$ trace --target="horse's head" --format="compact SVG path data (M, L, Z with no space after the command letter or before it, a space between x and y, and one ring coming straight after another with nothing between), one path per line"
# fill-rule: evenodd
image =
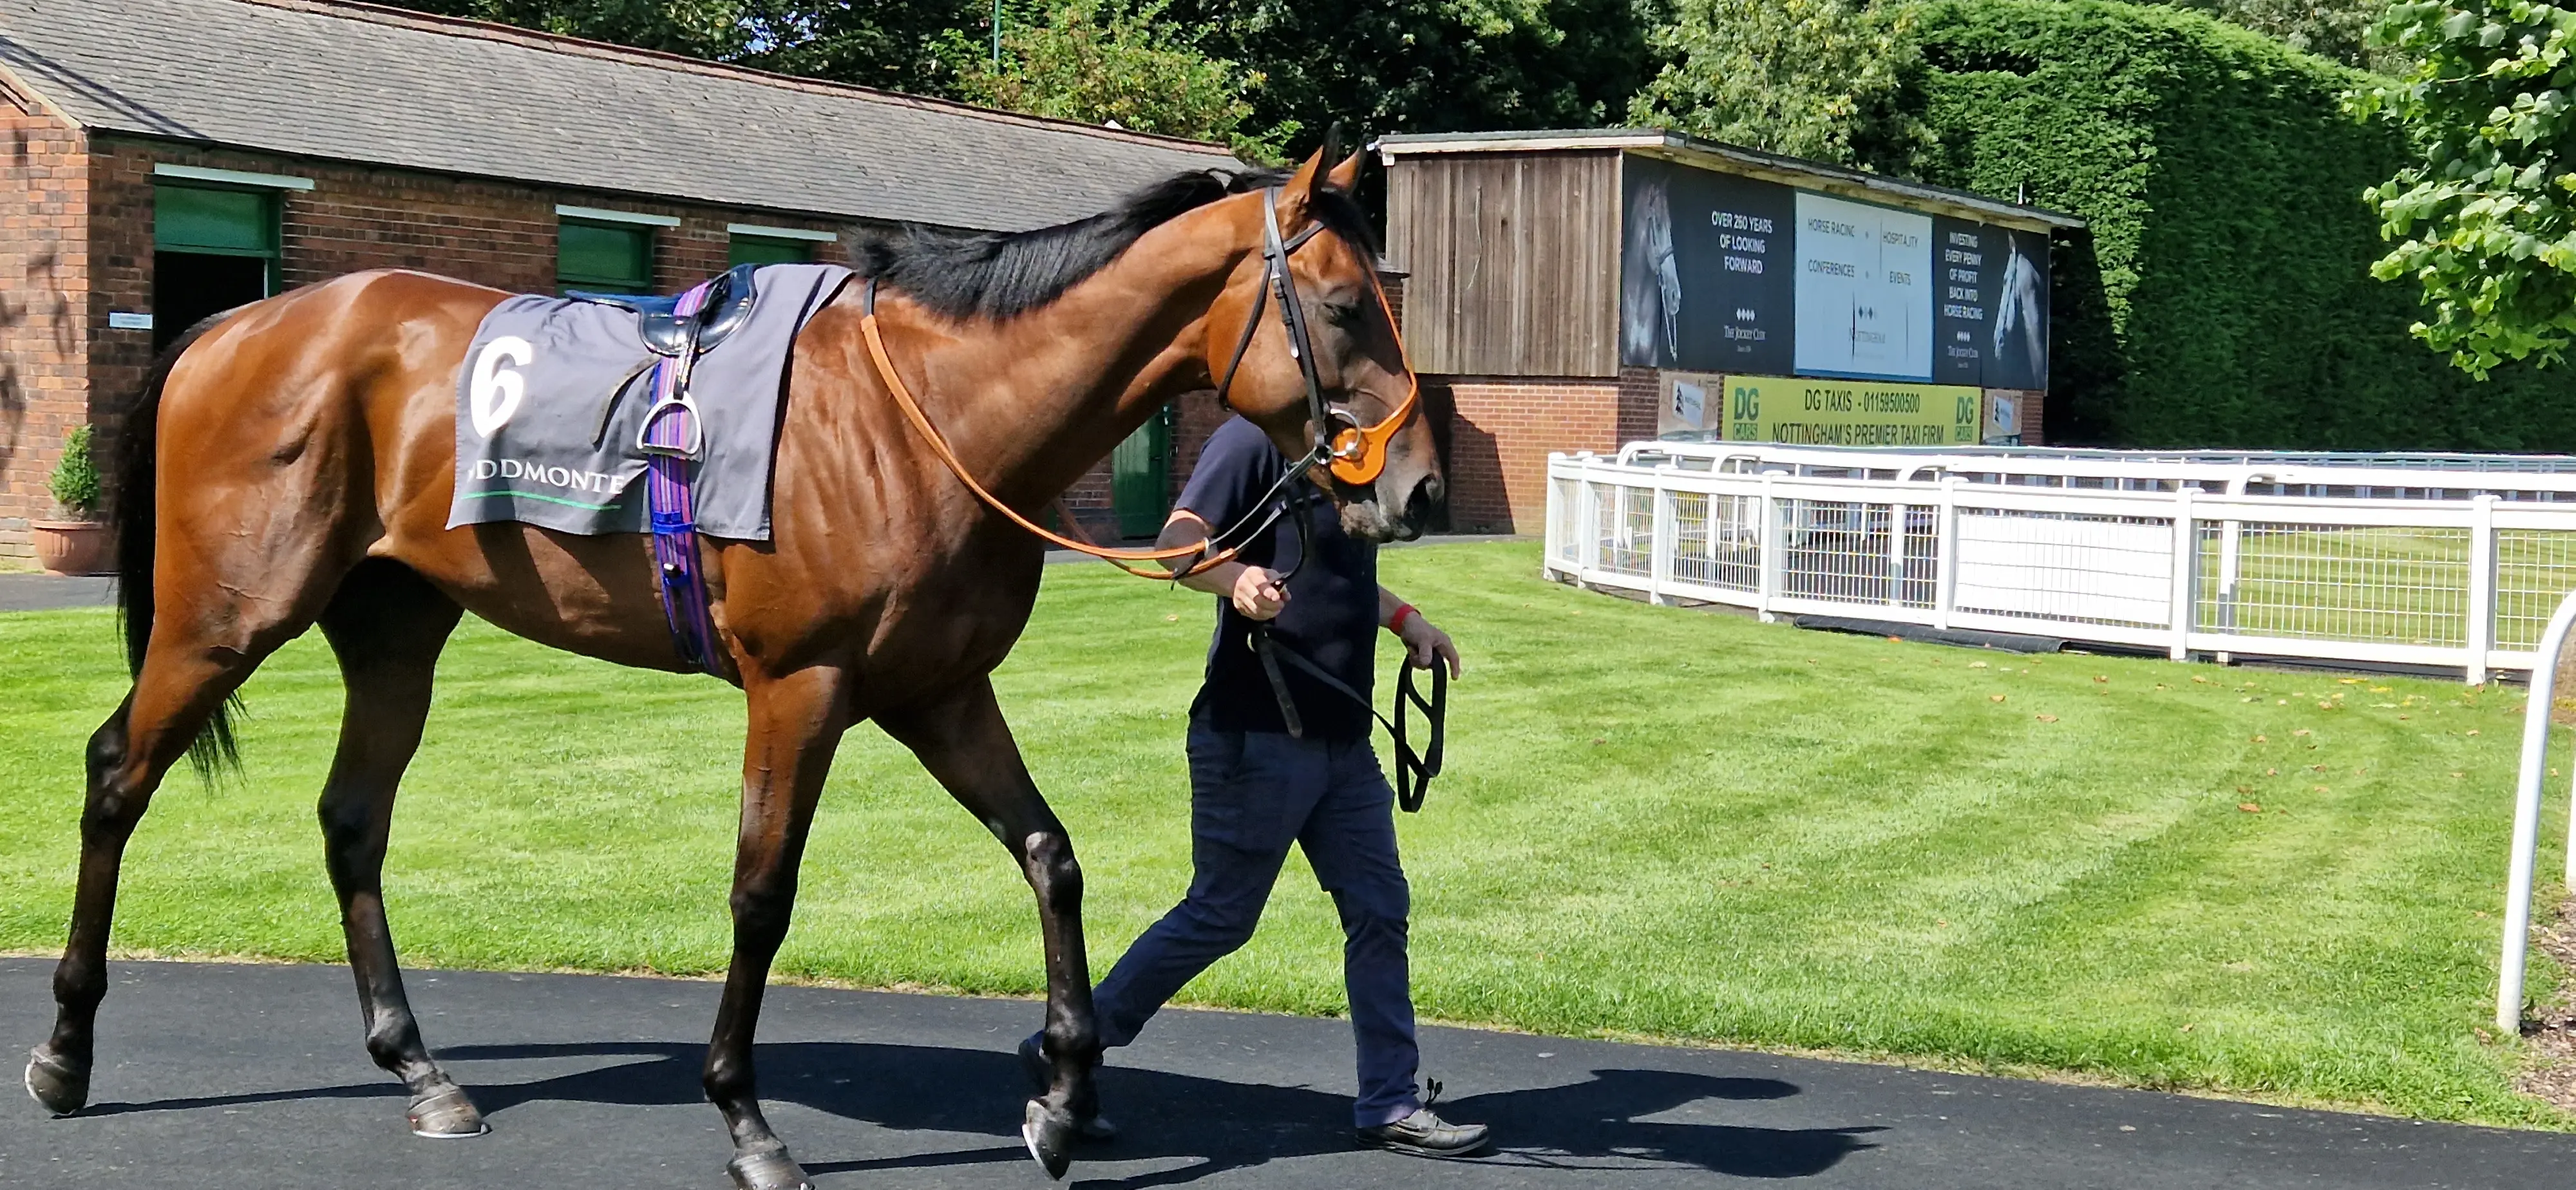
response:
M1310 472L1337 503L1345 531L1373 542L1419 537L1443 491L1441 468L1413 374L1377 276L1377 246L1364 214L1352 197L1365 150L1330 168L1330 141L1280 186L1227 199L1239 217L1227 223L1245 237L1247 251L1207 318L1206 361L1228 405L1260 427L1292 459L1312 457L1320 440L1330 457ZM1287 302L1271 282L1273 262L1283 259L1289 283Z

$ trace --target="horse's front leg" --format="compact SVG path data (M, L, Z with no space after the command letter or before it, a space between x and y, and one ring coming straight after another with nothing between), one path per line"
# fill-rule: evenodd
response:
M1069 837L1032 781L987 680L981 676L944 698L877 717L888 732L912 750L932 775L1008 848L1037 896L1049 992L1044 1044L1053 1069L1045 1096L1030 1101L1024 1114L1023 1139L1050 1177L1060 1178L1070 1165L1072 1144L1086 1122L1098 1114L1092 1071L1100 1055L1080 912L1082 878Z
M782 676L744 675L749 714L741 818L731 901L735 945L703 1074L703 1087L726 1120L735 1151L727 1170L740 1190L796 1190L809 1184L766 1122L756 1096L752 1049L767 973L790 925L799 864L818 799L838 742L847 725L846 675L839 669L817 667Z

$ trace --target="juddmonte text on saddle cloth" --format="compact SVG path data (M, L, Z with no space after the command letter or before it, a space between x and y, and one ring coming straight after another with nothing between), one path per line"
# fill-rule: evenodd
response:
M583 535L650 531L640 479L648 464L637 440L650 405L653 354L637 332L639 316L629 310L578 299L519 294L500 303L482 321L460 368L457 391L455 494L447 525L514 521ZM746 321L695 360L688 388L704 429L704 454L692 468L697 530L705 535L746 540L768 540L770 476L788 355L803 324L852 274L840 265L763 266L756 274L756 298Z

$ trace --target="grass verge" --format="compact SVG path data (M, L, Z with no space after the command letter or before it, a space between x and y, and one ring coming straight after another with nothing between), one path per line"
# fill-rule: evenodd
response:
M2511 1090L2519 1049L2478 1036L2491 995L2520 693L2078 656L2020 657L1822 634L1605 598L1537 580L1535 545L1511 542L1388 551L1386 578L1459 637L1471 671L1453 690L1449 773L1400 831L1415 892L1414 974L1425 1015L1522 1029L1875 1055L2547 1128L2568 1118ZM396 816L387 898L407 957L440 966L708 973L722 968L742 710L738 696L710 681L639 673L546 651L473 623L450 646L429 733ZM1025 642L997 678L1018 734L1083 854L1096 969L1170 905L1187 882L1186 789L1179 742L1208 627L1206 600L1096 569L1055 566ZM797 925L778 964L788 977L1024 995L1041 987L1033 907L1003 855L896 746L864 727L844 744L807 858ZM337 672L317 636L274 657L248 689L244 778L208 789L174 777L130 848L116 942L132 950L338 962L341 944L311 814L339 719ZM109 613L73 610L0 616L0 949L53 950L69 911L82 739L124 692ZM1185 991L1198 1004L1318 1014L1340 1010L1339 933L1328 902L1293 860L1260 936Z

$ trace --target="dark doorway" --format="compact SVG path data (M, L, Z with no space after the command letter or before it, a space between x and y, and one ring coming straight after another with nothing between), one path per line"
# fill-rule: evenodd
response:
M278 196L267 190L164 182L155 185L153 328L156 353L204 318L268 296L278 291L281 234Z
M156 353L201 319L268 296L270 261L261 257L162 251L154 255L153 341Z

